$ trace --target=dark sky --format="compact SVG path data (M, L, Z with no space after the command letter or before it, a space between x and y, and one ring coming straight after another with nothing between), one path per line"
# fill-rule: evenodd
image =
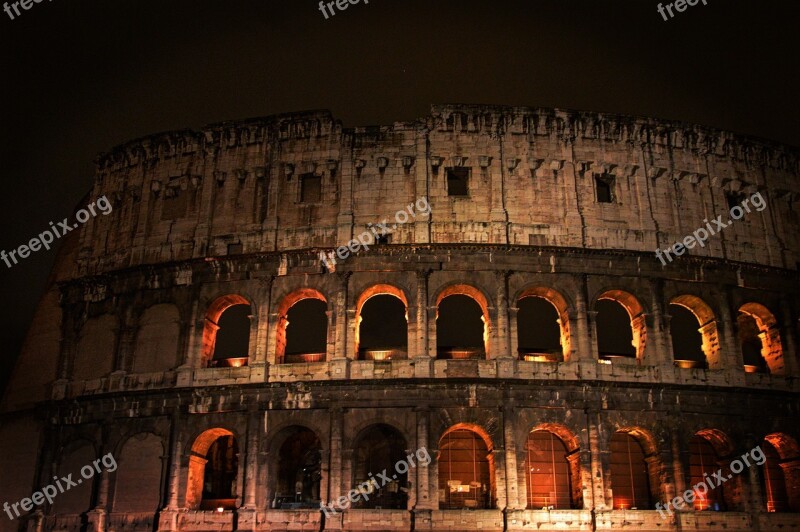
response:
M0 114L2 177L0 249L13 249L72 212L91 185L94 156L124 141L160 131L200 126L217 121L316 108L330 108L347 126L379 124L425 116L430 103L488 103L558 107L645 115L696 122L800 145L797 54L800 5L796 0L707 0L665 22L657 12L655 0L545 0L373 0L353 6L326 21L313 0L57 0L38 3L13 21L0 11ZM11 269L0 263L0 279L5 297L0 324L4 373L16 354L44 285L55 252L39 252Z

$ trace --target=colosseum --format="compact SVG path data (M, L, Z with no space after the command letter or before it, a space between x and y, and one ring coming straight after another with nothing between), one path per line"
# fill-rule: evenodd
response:
M346 128L326 110L286 114L160 134L126 143L99 157L93 187L81 207L104 197L114 207L66 236L3 401L0 417L2 531L561 531L800 530L800 326L800 152L794 148L696 125L645 118L536 108L435 104L426 118L385 126Z

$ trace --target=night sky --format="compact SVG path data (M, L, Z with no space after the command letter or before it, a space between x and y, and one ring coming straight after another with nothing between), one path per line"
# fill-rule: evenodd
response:
M374 0L354 5L326 20L313 0L145 0L56 0L39 2L13 20L0 11L0 114L2 176L0 249L13 249L72 212L91 187L95 155L125 141L157 132L289 111L328 108L348 126L385 124L424 116L432 103L482 103L540 106L624 113L690 121L800 145L800 115L796 101L800 77L797 58L800 2L707 0L664 22L653 1L505 0ZM2 356L0 387L19 348L56 253L40 251L11 269L0 263L0 281L5 299L0 318Z

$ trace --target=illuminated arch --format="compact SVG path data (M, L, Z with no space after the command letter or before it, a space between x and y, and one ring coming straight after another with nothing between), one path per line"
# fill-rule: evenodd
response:
M595 301L595 305L602 300L607 300L615 302L622 306L625 310L630 318L630 323L632 338L632 345L634 348L636 360L640 360L644 357L647 334L644 309L636 297L628 292L616 289L605 291L596 297ZM597 331L598 339L602 331Z
M247 305L251 307L251 313L255 309L250 301L241 295L235 294L229 294L216 298L208 307L205 314L202 348L202 360L204 368L212 358L214 354L217 333L219 329L218 321L220 317L226 310L235 305Z
M236 437L233 432L227 429L218 427L206 430L196 437L191 447L189 454L189 467L186 494L186 502L187 508L194 509L199 509L203 501L203 494L205 479L205 472L206 466L209 461L207 457L212 445L221 438L226 437L232 437L236 443ZM221 506L232 510L232 503L220 503ZM236 478L238 479L238 468L237 466ZM234 493L233 499L237 498Z
M528 433L524 448L526 453L525 472L527 508L532 509L553 506L557 509L583 508L583 493L579 440L571 430L561 424L551 423L541 423L532 428ZM555 492L555 499L550 498Z
M613 505L615 509L630 509L634 507L645 510L652 508L654 501L660 499L662 494L661 473L662 468L658 453L657 442L650 432L639 427L625 427L616 431L609 442L609 450L611 454L611 484L613 495ZM635 441L633 447L631 441Z
M356 302L355 332L354 333L355 351L357 358L360 358L361 334L361 327L363 319L362 312L365 304L372 298L379 296L391 296L399 300L403 305L406 328L405 330L406 352L402 353L395 349L387 350L382 349L371 353L366 353L368 360L379 360L403 358L407 358L408 324L408 302L405 294L403 290L395 286L388 284L376 284L368 288L361 293Z
M454 284L444 288L437 294L435 302L436 306L436 318L438 319L440 305L445 298L455 295L463 295L468 297L477 303L481 311L484 329L483 336L484 349L486 358L489 358L490 349L491 323L488 300L482 291L470 285L462 284Z
M698 330L702 338L702 343L701 348L705 357L709 369L722 369L722 364L716 318L712 309L701 299L693 295L686 294L675 297L670 301L670 305L677 305L686 309L694 315L698 322L699 326Z
M542 299L550 303L556 310L558 317L558 324L560 332L560 337L562 360L568 363L571 353L571 342L569 312L569 306L563 295L555 289L539 286L525 288L515 296L517 308L523 299L534 297ZM522 330L519 321L517 322L518 331Z
M315 289L311 288L303 288L294 291L283 297L277 308L276 337L276 361L279 363L283 362L285 357L287 340L286 335L286 330L289 324L287 316L290 309L296 304L301 301L309 299L316 299L328 305L328 301L322 293Z
M440 509L492 509L496 503L496 488L494 454L491 439L486 431L480 426L469 423L458 423L445 430L439 439L438 466L437 470L439 491L445 493L444 499L439 501ZM464 451L468 452L469 456L464 457ZM452 452L457 450L462 452Z
M708 428L697 431L689 441L689 476L687 485L689 489L704 483L707 476L711 476L721 467L723 471L723 477L729 478L729 482L723 485L711 486L705 485L703 490L695 489L695 498L692 505L695 510L741 511L743 506L741 483L741 477L732 473L729 466L736 448L731 439L724 433L717 429Z
M765 437L761 447L764 458L764 462L761 468L765 504L768 512L800 512L800 449L796 439L784 433L771 433Z
M778 328L777 321L772 313L764 306L758 303L752 302L743 305L738 309L740 314L751 318L755 321L758 331L757 336L761 343L761 355L765 361L771 374L782 375L785 373L785 364L780 335Z

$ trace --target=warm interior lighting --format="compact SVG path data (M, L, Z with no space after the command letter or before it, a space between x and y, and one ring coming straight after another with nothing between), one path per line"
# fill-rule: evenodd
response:
M759 367L755 365L744 365L744 371L747 373L759 373Z
M216 511L219 513L223 513L224 512L224 508L222 507L217 507Z
M685 359L674 359L674 365L682 369L693 369L702 367L702 363L698 361Z

